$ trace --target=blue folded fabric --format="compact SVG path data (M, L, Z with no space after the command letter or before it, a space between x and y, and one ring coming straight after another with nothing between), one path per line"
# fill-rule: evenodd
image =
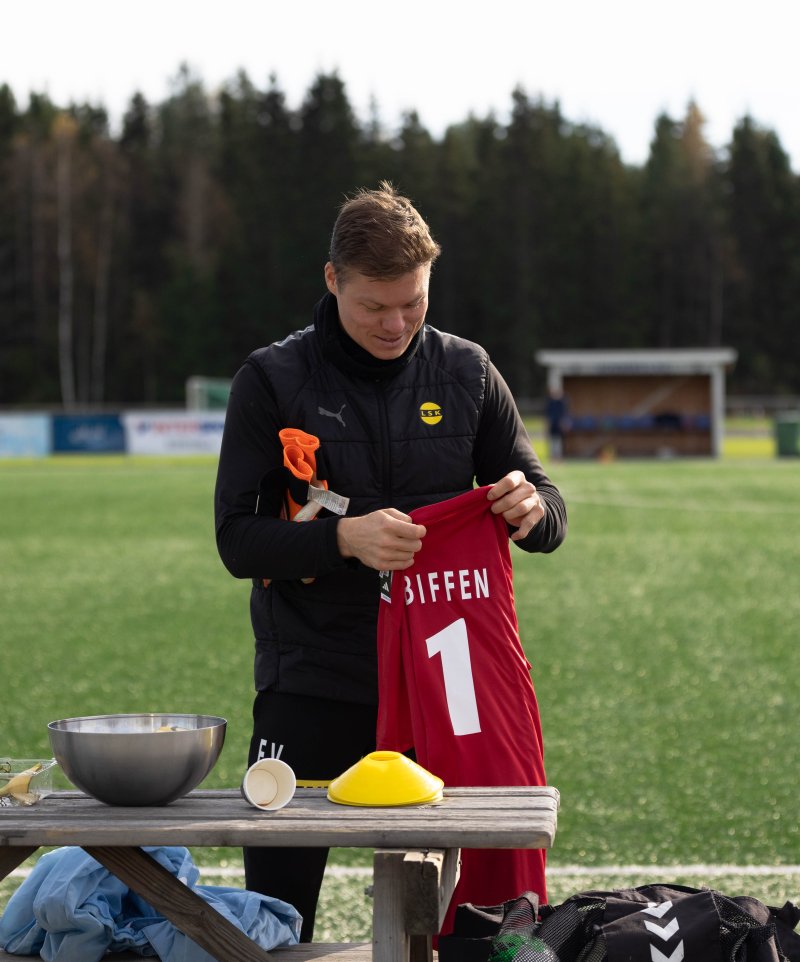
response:
M79 847L62 847L44 855L12 896L0 921L0 947L10 954L39 955L47 962L99 962L107 952L133 951L143 956L157 956L164 962L214 962L213 957L173 926L151 906ZM199 871L186 847L147 847L145 851L265 950L298 943L302 919L294 907L277 899L241 889L198 885Z

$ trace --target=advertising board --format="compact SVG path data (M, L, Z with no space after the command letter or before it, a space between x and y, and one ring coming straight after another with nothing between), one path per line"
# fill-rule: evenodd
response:
M219 454L226 412L199 412L165 411L161 412L127 413L122 415L127 450L128 454L162 455Z
M103 414L105 415L53 415L53 451L57 453L123 453L125 449L125 433L119 415Z
M14 414L12 415L0 415L0 457L42 457L51 453L51 416L44 414Z

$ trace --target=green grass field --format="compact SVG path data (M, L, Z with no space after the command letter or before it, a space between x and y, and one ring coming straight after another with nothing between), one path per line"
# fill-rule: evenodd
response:
M800 555L800 460L776 459L769 437L730 438L722 460L553 464L549 468L569 504L570 532L566 543L551 556L529 556L513 549L517 611L543 714L548 780L561 791L562 804L552 865L551 901L585 888L620 881L607 875L607 866L632 866L623 881L649 881L647 867L676 866L674 880L712 882L692 865L785 866L786 875L739 880L738 888L751 894L796 899L800 856L796 762L800 755L797 574ZM0 754L24 757L50 755L45 725L52 719L77 714L157 710L222 714L229 722L226 746L205 787L238 787L246 757L252 690L252 648L247 609L248 585L230 578L215 553L212 513L214 461L78 457L0 463L2 590L0 676L4 683ZM361 878L326 882L318 938L361 937L368 917ZM196 852L215 866L237 866L238 851ZM13 879L0 888L0 909L13 888ZM334 862L367 862L336 852Z

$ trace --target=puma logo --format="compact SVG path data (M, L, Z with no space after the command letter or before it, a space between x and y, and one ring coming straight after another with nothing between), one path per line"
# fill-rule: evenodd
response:
M344 403L340 408L338 412L333 412L326 409L321 406L318 407L318 413L325 416L333 417L341 423L342 427L347 427L342 416L342 412L346 406Z

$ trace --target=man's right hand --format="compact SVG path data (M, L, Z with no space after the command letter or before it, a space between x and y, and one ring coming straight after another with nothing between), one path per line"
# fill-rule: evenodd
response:
M411 566L415 553L421 549L426 530L424 526L413 523L409 516L393 508L378 510L366 515L357 517L344 517L339 520L337 528L337 539L340 552L344 558L355 557L365 565L376 570L402 570Z

